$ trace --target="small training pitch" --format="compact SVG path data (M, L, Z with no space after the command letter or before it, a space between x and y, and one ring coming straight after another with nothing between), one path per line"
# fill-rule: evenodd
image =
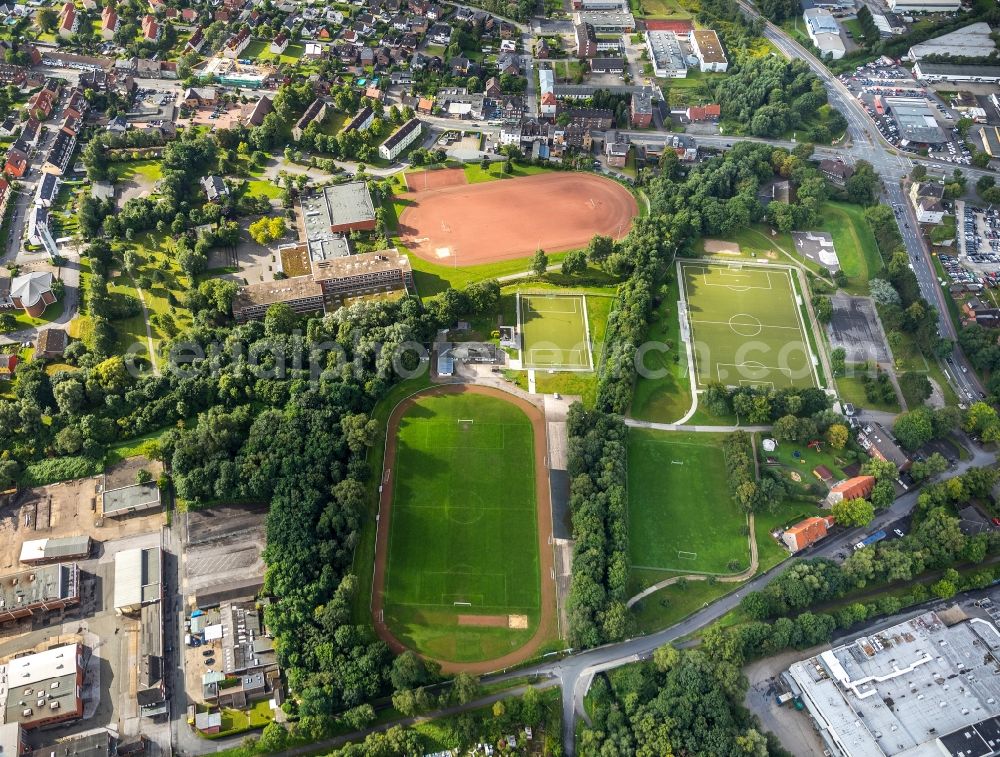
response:
M586 308L586 297L581 295L531 294L518 293L517 298L517 309L521 339L522 367L528 369L570 371L593 371L593 362Z
M554 616L549 539L551 534L547 480L544 474L545 436L543 417L535 406L499 391L478 387L449 386L431 389L401 403L390 417L377 550L373 610L376 628L393 646L411 648L452 670L487 671L530 656L542 639L553 633Z
M690 330L699 388L716 381L729 386L762 386L777 389L792 387L812 387L818 383L791 272L787 268L738 264L711 264L698 262L683 264L681 268L684 297L687 307L681 326Z
M723 434L684 432L669 432L632 428L628 434L629 548L631 567L638 570L720 573L732 573L731 561L742 569L749 565L748 537L741 532L747 518L733 500L728 489L725 458L722 446Z
M481 264L528 257L538 249L555 252L583 248L596 233L620 239L627 234L638 211L636 200L628 190L612 180L585 173L556 172L471 184L460 183L456 173L438 177L439 171L407 177L407 183L416 189L401 198L409 203L399 217L400 241L409 251L426 260L441 264L459 266ZM423 182L438 183L438 188L420 186Z

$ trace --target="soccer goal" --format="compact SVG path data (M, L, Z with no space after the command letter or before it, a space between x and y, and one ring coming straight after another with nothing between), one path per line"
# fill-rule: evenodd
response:
M688 560L692 561L697 559L697 552L682 551L678 550L678 559L684 560Z
M474 419L457 419L457 423L461 426L470 426L474 423Z

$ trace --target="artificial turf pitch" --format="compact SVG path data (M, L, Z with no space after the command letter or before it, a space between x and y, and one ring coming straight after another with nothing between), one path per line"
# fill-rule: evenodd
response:
M790 387L813 387L816 383L810 348L797 302L791 274L787 269L743 265L709 264L698 262L682 266L688 320L693 341L698 385L702 387L715 380L730 386L763 386L778 389Z
M748 540L742 529L746 524L745 516L733 501L728 488L722 441L724 434L684 432L667 432L632 428L629 432L628 469L630 561L633 569L717 573L735 572L728 566L731 560L739 561L741 570L749 566Z
M403 417L399 428L384 608L386 622L407 643L432 656L455 660L487 659L510 650L512 638L523 644L537 624L539 609L539 570L533 429L527 415L509 402L477 394L420 397ZM502 615L527 614L528 630L458 626L458 615Z
M586 299L584 295L546 294L518 294L518 309L522 343L523 367L531 369L554 370L593 370L593 364L587 324Z

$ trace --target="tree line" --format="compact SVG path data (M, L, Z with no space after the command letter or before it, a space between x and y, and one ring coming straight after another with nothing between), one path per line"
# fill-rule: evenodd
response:
M628 560L627 429L620 417L596 410L588 411L576 402L567 415L568 449L568 471L570 479L570 502L574 543L571 582L568 604L570 645L574 647L586 647L625 638L628 618L625 604L629 566Z

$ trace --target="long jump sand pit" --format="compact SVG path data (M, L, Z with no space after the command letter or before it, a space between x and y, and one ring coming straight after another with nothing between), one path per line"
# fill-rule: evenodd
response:
M408 192L425 192L450 187L467 185L467 180L464 169L460 168L447 168L443 169L426 170L404 174Z
M636 200L628 190L614 181L593 174L575 173L552 173L423 191L403 196L411 202L399 218L401 241L411 252L428 261L452 265L472 265L521 258L533 254L536 249L555 252L584 247L596 233L621 239L628 231L638 211Z

